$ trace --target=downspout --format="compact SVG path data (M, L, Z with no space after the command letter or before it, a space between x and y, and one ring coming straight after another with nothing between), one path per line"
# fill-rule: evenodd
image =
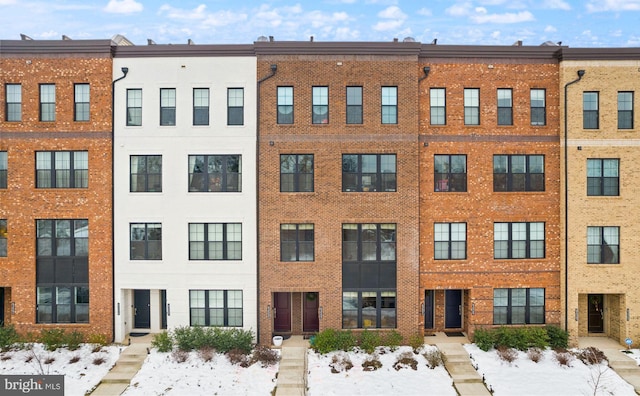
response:
M577 72L578 78L565 84L564 89L564 160L565 200L565 242L564 240L565 246L565 331L568 331L568 319L569 315L568 308L568 300L569 294L568 290L569 280L569 267L568 263L569 259L568 251L569 249L568 226L568 222L569 218L568 211L569 200L568 195L569 191L568 184L568 109L568 97L567 99L569 85L576 83L581 80L585 73L585 70L578 70Z
M421 213L420 194L422 190L422 181L420 176L421 160L420 133L420 118L418 114L418 148L417 152L418 156L417 162L418 190L418 250L420 250L421 232ZM422 301L419 307L419 317L422 317L421 322L422 322L419 326L419 330L424 336L424 332L426 320L426 294L420 285L420 261L418 264L418 295L419 301ZM424 66L422 69L424 75L418 79L417 84L418 91L417 93L418 107L420 110L420 100L422 96L420 93L420 83L429 76L430 66ZM428 147L428 143L426 140L422 142L422 147ZM418 251L418 258L420 255L420 251Z

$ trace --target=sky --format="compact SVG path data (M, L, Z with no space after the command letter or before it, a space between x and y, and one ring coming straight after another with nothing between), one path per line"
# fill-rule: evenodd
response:
M197 44L252 44L261 36L271 36L280 41L308 41L313 35L314 41L390 41L409 37L426 44L436 39L438 44L459 45L511 45L517 41L536 46L548 41L572 47L640 47L640 0L353 0L316 0L312 1L268 0L215 0L209 1L169 0L0 0L0 40L18 40L23 33L35 40L58 39L65 35L73 39L109 39L119 33L137 45L146 45L149 38L158 44L186 44L190 38Z

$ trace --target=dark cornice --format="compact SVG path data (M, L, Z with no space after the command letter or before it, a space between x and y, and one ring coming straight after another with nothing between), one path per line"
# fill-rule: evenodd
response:
M640 48L636 47L621 47L619 48L565 48L561 53L560 60L564 61L569 60L640 60Z
M154 44L143 46L120 46L114 47L114 55L116 58L165 57L204 57L215 56L219 57L226 56L255 56L253 45L205 45L173 44Z
M80 55L101 56L110 56L113 44L112 40L0 40L0 55L3 57L13 57L26 55L43 56L56 56L65 55L76 56Z
M560 52L567 47L555 46L489 46L467 45L440 45L426 44L421 46L420 53L420 58L480 58L503 59L544 59L557 62Z
M272 55L338 55L342 56L349 55L415 56L419 55L420 43L416 42L330 42L304 41L273 41L261 42L254 42L255 54L259 56Z

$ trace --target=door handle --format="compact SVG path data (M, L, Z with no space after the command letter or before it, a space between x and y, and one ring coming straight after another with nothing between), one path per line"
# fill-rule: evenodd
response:
M462 315L462 308L460 304L459 307L459 315Z
M273 311L274 319L277 318L277 311L275 307L274 306Z
M134 316L137 316L137 308L134 308Z

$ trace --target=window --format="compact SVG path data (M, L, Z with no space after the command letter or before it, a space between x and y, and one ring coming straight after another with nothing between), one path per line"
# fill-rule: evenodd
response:
M52 256L60 257L65 256L69 256L88 257L88 220L68 220L37 220L37 257Z
M542 126L546 125L546 93L545 89L531 89L530 94L530 107L531 125L536 126Z
M142 126L142 89L127 89L127 126Z
M343 294L343 329L358 328L396 328L396 291L345 291Z
M466 192L467 188L466 167L466 155L434 155L434 191L441 192Z
M162 260L162 225L159 223L130 223L130 260Z
M293 87L288 86L284 87L277 87L277 124L293 124L294 116L294 108Z
M190 326L212 326L239 327L243 326L243 299L241 290L190 290Z
M89 290L88 286L37 286L37 323L89 323Z
M434 258L438 260L447 260L466 259L466 223L434 223Z
M209 125L209 88L193 88L193 125Z
M497 125L513 125L512 106L512 89L497 89Z
M465 125L479 125L479 89L475 88L464 88L464 121Z
M40 84L40 121L55 121L56 117L56 99L55 84Z
M545 324L545 311L544 307L545 301L545 289L541 288L516 288L510 289L502 288L500 289L494 289L494 316L493 323L497 325L516 324Z
M165 126L172 126L176 125L176 90L172 88L160 88L160 125Z
M328 92L328 87L324 86L319 87L312 87L312 124L327 124L329 121Z
M90 115L90 85L85 83L81 84L75 84L74 87L75 94L74 95L74 121L89 121Z
M533 222L529 223L523 222L517 223L494 223L494 259L545 258L545 226L543 222Z
M398 122L397 90L397 87L393 86L394 87L381 87L381 110L382 124L397 124Z
M8 160L7 151L0 151L0 189L6 189L8 184L7 185Z
M50 152L36 152L36 188L88 188L88 151L58 151Z
M242 227L241 223L189 223L189 260L242 260Z
M633 92L618 92L618 129L633 129Z
M281 224L280 229L281 251L281 261L314 261L314 224Z
M583 129L599 129L599 92L583 92Z
M587 159L587 196L619 196L619 159Z
M430 88L430 121L431 125L446 125L446 101L445 96L446 92L444 88ZM465 112L466 115L466 109Z
M343 261L396 261L396 224L343 224Z
M280 157L280 192L314 192L314 154L282 154Z
M22 95L21 84L6 84L5 88L6 90L6 121L11 122L17 122L21 121L21 115Z
M342 156L342 166L343 170L342 177L342 191L363 191L367 192L377 191L392 192L396 191L396 154L346 154Z
M346 124L363 124L363 110L362 91L362 87L358 86L351 87L347 87L346 90Z
M241 192L241 155L190 155L188 159L189 173L189 192Z
M162 155L132 155L130 158L130 192L162 192Z
M0 257L7 257L7 241L8 235L7 220L5 219L0 219Z
M619 256L619 227L587 227L587 263L592 264L616 264L620 263Z
M544 155L494 155L493 161L494 179L494 192L520 191L544 191L545 186L544 181Z
M227 121L227 125L244 125L244 88L228 88L227 92L228 108Z

